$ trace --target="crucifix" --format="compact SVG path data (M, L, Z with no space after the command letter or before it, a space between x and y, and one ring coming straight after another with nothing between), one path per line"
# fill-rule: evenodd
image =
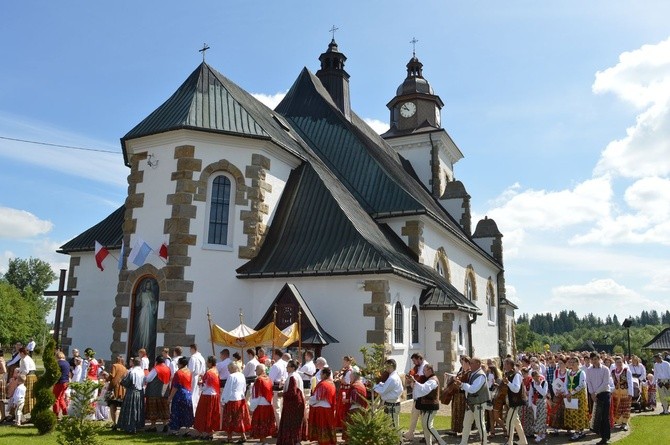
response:
M43 295L46 296L53 296L57 297L57 301L54 325L54 339L56 343L56 348L60 347L60 339L61 317L63 302L63 297L73 297L79 294L79 291L75 290L65 290L66 274L66 270L61 268L60 272L59 283L59 287L57 291L45 291Z
M340 29L334 25L333 25L331 29L328 31L332 33L332 40L334 41L335 32Z
M210 47L205 43L203 43L203 48L198 51L201 52L203 57L203 64L205 61L205 54L208 49L210 49Z
M414 36L413 39L408 43L411 43L413 46L413 55L415 58L416 43L418 43L418 41Z

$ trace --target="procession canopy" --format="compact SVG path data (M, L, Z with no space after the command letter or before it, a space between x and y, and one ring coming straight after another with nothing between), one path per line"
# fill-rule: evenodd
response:
M277 309L276 320L277 328L284 329L300 321L301 329L301 338L302 346L308 348L313 348L318 356L321 352L321 348L331 343L338 343L340 342L323 329L303 298L296 286L292 284L286 283L280 291L256 327L258 329L266 326L274 320L274 310ZM299 320L299 312L301 315Z

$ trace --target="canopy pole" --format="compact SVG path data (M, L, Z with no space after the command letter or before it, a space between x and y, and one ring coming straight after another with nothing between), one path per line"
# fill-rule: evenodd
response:
M240 327L241 326L244 324L243 321L243 313L242 308L239 308ZM244 363L244 347L242 346L240 346L240 352L242 363Z
M274 354L275 344L275 331L273 328L272 337L272 350L270 356L272 358ZM275 304L273 312L273 327L276 329L277 306L276 304Z
M207 315L210 333L210 338L212 350L212 356L216 358L215 349L213 340L211 319L211 315L208 307L207 310Z
M303 358L302 357L302 337L301 320L302 312L300 307L299 306L298 321L298 357L301 362L302 362Z

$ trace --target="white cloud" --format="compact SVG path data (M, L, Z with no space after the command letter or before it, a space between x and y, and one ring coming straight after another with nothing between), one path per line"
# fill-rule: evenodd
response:
M368 124L376 133L381 134L382 134L389 130L389 126L388 123L382 121L377 119L369 118L363 118L364 122Z
M505 285L506 296L507 300L511 301L513 303L518 306L522 305L522 299L517 295L517 291L515 286L508 284Z
M270 108L274 110L278 104L282 101L288 91L283 91L285 92L280 92L273 94L268 95L263 93L252 93L252 96Z
M559 286L552 289L552 295L549 302L553 307L568 307L579 313L593 312L597 315L615 314L619 315L638 314L642 308L649 310L655 309L661 311L666 309L664 305L658 301L646 297L608 278L594 280L584 284L579 284Z
M20 239L29 238L48 233L52 230L53 224L49 221L41 219L29 212L22 210L5 207L0 207L0 238L13 239Z
M7 272L8 264L10 259L15 258L15 254L12 252L8 250L7 250L2 253L0 261L0 274L3 274Z
M595 174L613 173L626 177L637 178L647 176L662 176L670 173L670 38L655 45L645 45L635 51L625 52L620 55L618 64L596 74L596 78L592 88L595 93L613 93L621 99L632 104L641 111L637 117L635 125L627 129L625 137L611 142L603 152L594 170Z

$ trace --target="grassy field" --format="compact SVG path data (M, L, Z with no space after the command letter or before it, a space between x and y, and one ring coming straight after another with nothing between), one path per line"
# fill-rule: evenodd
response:
M122 442L125 444L151 444L178 443L186 445L202 444L204 442L197 440L190 440L153 433L149 434L128 435L123 433L113 432L110 430L105 430L101 436L105 444L113 445ZM57 445L56 437L55 433L43 436L37 435L36 429L31 427L22 427L2 426L0 429L0 444L5 445L25 445L28 443L31 445ZM435 427L439 430L447 430L450 426L450 417L438 416L435 420ZM401 427L405 430L408 428L410 415L403 413L400 416ZM421 430L420 423L417 429Z

